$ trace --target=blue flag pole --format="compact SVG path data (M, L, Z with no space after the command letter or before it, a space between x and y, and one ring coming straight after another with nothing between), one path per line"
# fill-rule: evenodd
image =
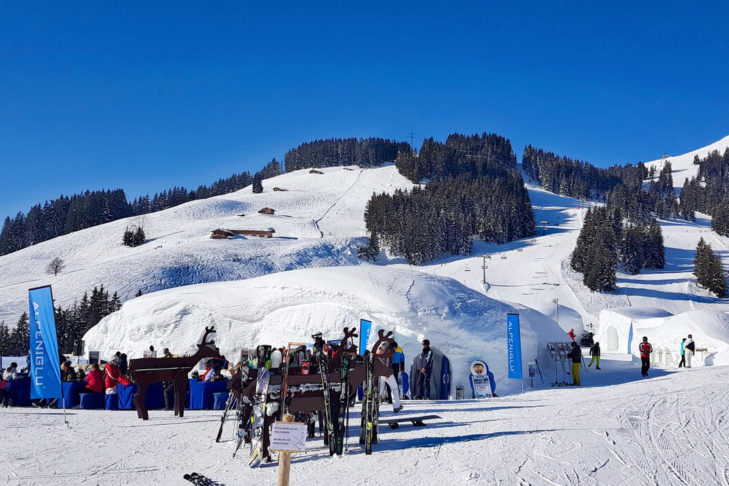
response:
M520 379L522 387L522 393L524 393L524 387L522 366L521 349L520 329L519 314L513 313L507 314L507 348L508 370L508 377L511 379Z
M372 325L371 321L364 319L360 319L360 334L359 351L359 355L364 355L367 346Z
M51 285L29 289L29 342L30 360L31 398L62 398L64 413L64 423L68 425L61 379L58 344Z

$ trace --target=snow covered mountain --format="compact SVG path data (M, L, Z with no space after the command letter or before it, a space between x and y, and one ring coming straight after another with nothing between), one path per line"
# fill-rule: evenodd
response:
M666 161L671 162L674 187L681 188L686 180L696 176L698 172L698 166L693 164L694 158L697 154L699 158L704 158L710 153L717 150L722 156L724 152L729 146L729 135L709 145L682 155L668 157L644 163L649 170L651 166L655 167L657 175L663 167Z
M140 288L147 295L128 301L120 312L109 317L86 337L103 351L123 346L135 351L144 341L122 331L120 316L126 316L159 343L183 352L193 343L204 321L226 327L225 318L237 322L219 307L199 306L210 311L207 321L199 311L186 309L195 292L210 296L220 289L237 300L235 290L263 285L271 295L260 301L247 299L248 307L237 312L239 321L277 308L263 302L292 299L285 282L294 275L309 275L313 290L323 281L341 279L341 271L329 267L362 266L355 249L365 241L364 210L371 193L411 188L413 184L400 175L392 164L378 168L341 167L321 169L322 174L301 170L265 180L263 194L252 194L249 188L228 195L197 201L149 215L144 224L149 241L136 249L121 245L122 230L134 221L117 221L57 238L0 258L0 318L12 326L27 304L26 288L52 283L57 304L66 306L94 286L102 284L111 292L118 291L123 300L130 299ZM696 222L662 221L667 267L634 275L618 274L618 292L592 294L569 268L568 257L574 247L588 203L551 193L527 184L538 227L538 236L501 245L475 242L473 256L448 256L419 267L410 267L401 259L383 255L376 265L386 274L375 281L389 286L401 272L420 273L453 281L507 307L533 309L545 315L544 322L556 321L563 330L598 329L600 312L606 309L650 308L674 315L696 310L718 313L729 311L726 300L718 299L696 285L692 261L696 244L703 235L725 261L729 260L729 241L711 232L709 219L701 216ZM375 325L391 325L414 343L425 330L419 331L415 321L424 310L398 303L400 293L381 294L382 309L398 309L396 319L383 310L373 318ZM336 335L346 325L356 325L369 307L358 304L340 315L329 310L348 289L329 287L309 297L312 302L320 300ZM209 239L216 228L261 230L275 228L274 238L241 237L221 240ZM694 153L704 154L729 143L729 137L710 146L674 159L675 184L680 185L679 176L689 170ZM56 256L65 259L67 268L55 278L45 273L46 264ZM236 346L247 346L257 336L241 329L230 335L241 342L228 344L233 352ZM371 284L374 270L357 270L346 277L355 288L358 277ZM170 293L158 291L187 285L252 279L245 283L196 286ZM165 325L198 326L173 335ZM186 308L182 318L165 310L174 307ZM308 274L287 271L315 267L320 270ZM274 215L258 213L264 206L275 210ZM146 309L150 317L146 325L139 309ZM474 314L465 320L475 321L479 318ZM436 292L433 298L442 298L442 292ZM476 326L469 336L480 332Z

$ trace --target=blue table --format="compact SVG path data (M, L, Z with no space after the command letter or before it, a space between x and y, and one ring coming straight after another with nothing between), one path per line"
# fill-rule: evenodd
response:
M62 382L63 389L63 393L65 398L65 408L72 408L78 406L80 403L80 398L79 394L85 388L81 382ZM63 408L64 404L62 399L58 399L57 408Z
M136 384L132 384L128 385L118 384L117 390L118 400L118 408L122 410L130 410L134 409L133 398L136 393L137 388Z
M190 409L194 410L207 409L213 409L214 403L214 395L215 393L227 391L227 381L224 380L209 382L198 381L190 380Z
M30 387L31 383L29 378L24 379L9 380L6 389L10 394L15 406L31 406L30 391Z
M80 393L80 409L101 409L105 408L105 393Z
M214 402L213 409L216 410L225 410L229 394L228 390L224 392L218 392L213 394L214 398Z
M118 393L112 393L110 394L106 394L105 397L105 409L108 410L118 410Z

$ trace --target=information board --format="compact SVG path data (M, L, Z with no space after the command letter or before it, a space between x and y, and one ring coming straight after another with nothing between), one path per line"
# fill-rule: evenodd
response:
M276 421L272 428L270 450L275 451L304 452L306 447L306 424L302 423L288 423Z

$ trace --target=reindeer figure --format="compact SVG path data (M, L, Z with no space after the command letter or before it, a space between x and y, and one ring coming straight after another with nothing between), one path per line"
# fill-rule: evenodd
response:
M174 413L180 417L184 415L185 396L189 385L187 375L201 359L219 356L220 352L213 340L207 342L208 335L215 332L214 326L206 328L200 344L197 345L198 350L194 355L176 358L153 358L131 359L129 365L129 375L137 385L137 393L133 401L139 418L148 421L148 412L145 401L148 387L153 383L163 381L174 381L174 398L175 408Z

